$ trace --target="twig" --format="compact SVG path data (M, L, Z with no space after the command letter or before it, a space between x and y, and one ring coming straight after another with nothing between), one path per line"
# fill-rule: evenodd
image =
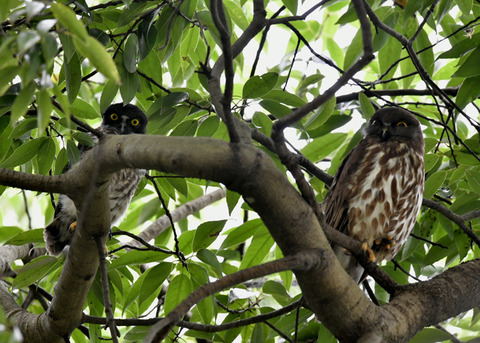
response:
M282 131L287 127L297 122L309 113L324 103L329 99L355 75L359 71L368 64L374 57L373 53L372 36L370 28L370 23L366 16L364 2L359 0L352 0L359 19L361 26L364 49L363 56L352 65L349 69L344 72L332 86L323 93L305 105L295 110L286 116L278 120L274 125L274 131Z
M120 337L120 333L117 328L115 322L112 306L110 299L110 294L108 280L108 276L104 249L104 245L102 241L101 237L96 237L95 240L97 246L97 250L99 258L100 266L99 264L101 274L102 286L102 290L105 309L106 319L106 327L108 327L110 331L112 340L114 343L118 343L118 337Z
M267 321L265 321L264 324L268 326L273 330L279 334L284 340L288 342L293 343L293 341L284 333L279 329L277 328L272 324Z
M463 218L446 207L434 201L427 199L423 199L422 205L426 207L430 208L438 212L459 226L467 235L471 239L480 247L480 238L474 233L472 229L465 225L465 222Z
M184 267L187 267L185 258L183 254L180 250L179 247L179 243L177 233L175 227L174 221L166 203L154 178L153 178L148 174L144 175L152 184L153 185L158 197L161 202L166 214L170 222L170 223L174 237L175 243L175 250L176 256L177 256Z
M170 312L165 319L159 322L153 326L146 337L145 342L154 342L161 341L188 311L194 305L206 297L211 295L219 291L250 279L287 270L297 270L308 271L319 267L320 257L321 251L303 251L303 252L264 264L241 270L226 276L216 281L200 286Z
M119 248L111 251L110 250L108 254L112 254L112 253L121 249L143 250L148 250L160 252L167 254L172 254L176 255L178 253L176 252L171 250L160 248L150 244L144 240L140 237L127 231L123 231L119 230L118 231L112 232L112 236L119 235L125 235L137 241L146 247L145 249L139 248L138 246L130 245L123 245Z
M416 235L412 233L410 233L410 237L411 236L416 239L423 241L432 245L432 246L436 246L441 248L443 249L447 249L449 248L443 245L429 240L420 236Z
M220 35L224 60L225 76L225 86L223 95L218 94L219 98L214 103L218 102L222 109L223 117L232 143L240 143L240 138L234 121L232 118L231 108L230 106L233 94L234 74L233 61L234 57L232 52L231 39L231 35L228 27L224 10L223 3L221 0L210 0L210 9L214 23ZM220 79L214 78L210 81L217 83Z
M182 320L178 322L177 326L197 331L207 332L211 333L225 331L230 329L237 328L253 324L265 322L266 320L274 318L290 312L295 309L300 307L301 303L301 299L282 308L270 312L247 318L235 321L217 325L209 325L197 323L194 323ZM143 319L133 318L131 319L116 319L117 326L151 326L165 318L155 318ZM84 315L82 323L96 324L101 325L106 323L106 318L87 315Z

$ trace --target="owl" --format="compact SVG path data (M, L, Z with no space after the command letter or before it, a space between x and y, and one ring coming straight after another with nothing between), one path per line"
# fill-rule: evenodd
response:
M425 174L424 169L424 141L420 123L414 115L403 109L390 107L381 109L372 116L365 131L366 135L344 159L337 171L332 184L321 206L327 222L333 228L362 242L364 249L369 252L371 261L390 260L397 254L409 235L415 223L421 207L423 196ZM356 282L360 281L364 271L351 254L343 248L332 243L335 254L346 271Z
M72 200L65 195L60 194L56 208L53 221L44 229L44 238L47 252L52 255L57 255L69 244L73 236L76 223L76 209ZM119 222L128 207L130 202L141 179L145 175L146 171L142 169L137 169L127 168L117 171L111 178L108 186L108 190L110 205L110 213L112 225ZM136 106L129 104L125 105L118 103L109 106L103 115L102 124L97 128L102 132L108 134L146 134L147 119L146 115ZM91 149L84 146L80 146L81 157ZM93 137L94 143L98 142L98 137Z

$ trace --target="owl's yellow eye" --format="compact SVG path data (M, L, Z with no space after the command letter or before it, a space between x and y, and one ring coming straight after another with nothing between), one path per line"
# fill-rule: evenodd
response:
M133 119L131 122L132 125L134 126L138 126L140 123L138 119Z
M110 116L111 119L115 121L118 120L119 117L118 116L116 113L112 113Z
M408 127L407 123L403 121L398 122L396 125L399 126Z

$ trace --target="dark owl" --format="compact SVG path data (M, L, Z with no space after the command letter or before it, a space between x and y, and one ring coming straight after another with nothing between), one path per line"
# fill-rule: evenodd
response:
M52 255L57 255L69 244L73 236L76 223L76 209L72 200L63 194L59 196L58 203L55 210L54 220L44 229L44 238L48 253ZM145 175L146 171L142 169L134 169L128 168L117 171L111 178L108 188L110 203L110 213L112 226L118 222L125 212L128 207L130 202L141 179ZM98 130L108 134L130 134L134 133L141 134L146 134L147 116L137 107L130 104L124 105L119 103L109 106L103 115L103 120ZM90 149L82 146L80 149L82 156ZM93 137L95 144L98 139Z
M376 112L369 121L365 136L344 160L337 171L330 189L326 196L322 206L328 225L362 242L365 249L370 252L372 261L390 260L395 256L408 237L416 221L422 202L424 186L424 141L419 121L410 113L400 108L385 108ZM353 279L359 282L364 270L351 255L341 247L333 245L334 250L342 265Z

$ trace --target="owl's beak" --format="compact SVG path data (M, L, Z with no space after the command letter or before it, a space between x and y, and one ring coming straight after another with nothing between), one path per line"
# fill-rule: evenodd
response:
M390 131L388 126L384 126L382 129L381 135L381 139L384 141L388 139L390 136Z

